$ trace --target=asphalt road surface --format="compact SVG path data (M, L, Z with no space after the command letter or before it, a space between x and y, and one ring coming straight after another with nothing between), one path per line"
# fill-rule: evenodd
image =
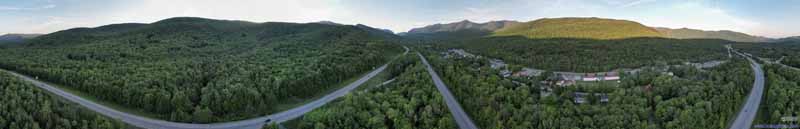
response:
M461 107L459 103L451 93L447 87L439 77L437 73L433 70L431 66L423 56L419 53L416 53L427 67L426 68L432 79L436 87L440 92L444 98L446 104L460 129L478 129L476 125L472 121L470 118Z
M741 53L737 52L736 53L748 59L751 63L751 68L753 69L755 77L753 87L750 91L751 91L746 100L746 103L742 107L740 111L731 126L731 129L751 129L753 122L756 117L761 100L763 95L764 85L764 74L761 68L761 64L757 63L756 61Z
M384 70L388 65L383 65L357 80L340 89L314 101L298 107L289 110L266 116L244 120L228 122L207 124L197 124L172 122L148 118L143 117L119 111L107 107L82 98L73 94L64 91L48 84L32 78L9 71L12 74L32 83L36 86L61 97L67 100L78 104L103 115L120 120L130 125L147 129L261 129L268 119L270 123L277 122L284 122L298 117L340 97L345 95L357 87Z

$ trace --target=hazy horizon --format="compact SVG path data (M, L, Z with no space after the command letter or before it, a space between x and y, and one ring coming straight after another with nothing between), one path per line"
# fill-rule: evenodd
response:
M530 21L542 18L571 17L594 17L629 20L638 22L651 27L686 28L708 30L730 30L760 36L775 38L800 35L800 16L792 14L800 11L800 1L786 0L777 1L719 0L601 0L597 1L583 0L560 0L550 1L538 0L530 1L516 0L500 2L481 0L453 1L435 1L413 0L408 1L368 0L328 0L274 1L242 0L223 3L218 3L211 0L180 0L170 1L148 0L137 1L123 0L112 0L108 1L92 0L77 1L73 0L11 0L0 2L0 18L9 19L0 22L8 27L0 28L0 34L11 33L47 33L77 27L93 27L118 23L149 23L173 17L198 17L231 20L241 20L255 22L293 22L302 23L322 21L331 21L344 24L365 24L373 27L389 29L395 32L405 32L411 29L439 23L447 23L468 20L479 23L500 20Z

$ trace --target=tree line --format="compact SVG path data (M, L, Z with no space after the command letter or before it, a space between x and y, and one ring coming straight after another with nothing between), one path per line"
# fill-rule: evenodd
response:
M340 99L320 108L306 114L300 119L295 120L289 124L289 128L314 128L318 129L345 128L396 129L436 128L445 129L452 129L457 128L450 113L445 104L442 97L435 88L431 79L418 57L413 54L408 54L401 57L388 67L386 72L390 73L391 78L397 78L394 82L378 87L374 87L371 85L363 85L360 87L369 87L367 91L357 91L347 95ZM264 128L277 128L277 126L268 126Z
M76 104L67 102L38 88L32 84L8 73L5 71L0 71L0 101L0 128L7 129L111 129L134 128L117 120L101 116Z
M392 42L375 37L368 31L352 26L338 26L315 24L271 23L258 24L229 21L207 21L192 19L174 19L146 25L113 25L90 29L76 29L59 32L32 40L27 46L0 50L0 68L38 77L90 95L104 101L144 112L153 117L170 121L200 123L227 121L245 119L285 110L286 105L297 104L333 89L340 83L369 71L387 62L392 57L402 51L401 47Z
M762 107L759 111L760 116L755 123L766 124L800 124L796 121L783 121L781 117L797 117L800 113L800 98L800 90L798 84L800 81L800 71L778 65L765 65L765 72L767 78L765 95L762 102Z
M463 48L469 52L488 57L501 59L507 62L533 68L557 71L590 72L605 72L623 68L637 68L645 66L676 64L681 64L685 62L698 62L721 59L727 56L727 50L722 46L730 42L724 40L694 39L639 38L611 40L573 39L560 38L550 39L531 39L519 37L489 37L452 43L444 46Z

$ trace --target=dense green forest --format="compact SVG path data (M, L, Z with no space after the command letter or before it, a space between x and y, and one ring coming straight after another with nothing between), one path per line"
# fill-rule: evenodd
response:
M755 56L777 60L783 58L780 63L791 66L796 67L800 67L800 41L784 41L786 42L770 43L738 43L733 45L733 48L740 50L744 52L752 54Z
M498 76L498 71L491 69L485 60L469 58L456 58L444 59L433 53L429 53L428 58L436 67L451 90L479 127L489 129L564 128L666 128L670 129L693 128L721 129L726 127L752 85L753 75L747 61L742 59L736 59L731 62L709 69L697 69L693 67L678 67L670 68L668 72L673 72L674 76L655 71L648 70L636 75L625 75L618 86L590 85L582 85L555 88L551 96L541 97L539 88L546 85L537 82L547 77L528 79L511 79ZM586 104L577 104L573 102L575 92L604 93L608 94L610 100L606 103L597 102L597 97L588 97L593 102Z
M347 80L361 75L388 61L392 57L401 52L403 48L393 42L392 36L362 26L282 23L256 23L195 18L172 18L149 24L118 24L92 28L78 28L53 33L30 40L25 46L0 50L0 68L15 71L60 84L67 88L86 93L94 98L143 112L146 116L181 122L204 123L244 119L280 111L336 88Z
M61 98L51 95L30 83L20 79L0 69L0 128L5 129L113 129L132 128L119 121L104 117L89 110L83 109L81 106L61 100Z
M357 91L346 96L321 108L315 110L305 115L300 119L289 122L290 128L342 129L358 128L381 129L415 129L419 128L430 129L436 128L443 129L453 129L457 127L442 98L434 86L429 75L420 62L418 57L413 54L409 54L400 58L386 69L389 74L387 78L396 78L396 80L386 85L377 87L374 85L363 85L360 87L367 87L362 91ZM271 126L266 128L275 128Z
M767 90L763 99L761 108L759 111L761 118L755 123L768 124L800 124L797 121L793 122L785 122L780 119L783 117L797 117L800 113L800 88L799 84L800 80L800 71L786 67L782 67L779 65L765 65L765 69L767 78Z
M473 40L457 43L453 47L465 48L468 51L477 54L494 58L498 58L510 63L523 65L534 68L557 71L596 72L600 72L609 71L621 68L636 68L644 66L648 66L672 64L681 64L684 62L696 62L720 59L727 56L727 50L722 46L729 41L721 40L693 39L680 40L676 39L654 38L636 38L617 40L566 39L531 39L520 37L494 37Z

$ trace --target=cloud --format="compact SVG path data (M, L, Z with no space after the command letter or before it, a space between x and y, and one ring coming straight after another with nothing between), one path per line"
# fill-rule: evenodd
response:
M4 6L0 6L0 11L33 11L38 10L49 9L57 7L56 5L52 4L47 4L49 5L45 5L37 7L16 7Z
M628 8L626 7L631 7L639 5L645 3L655 2L657 0L634 0L636 1L632 1L628 3L622 5L619 7Z
M749 33L753 33L755 29L761 28L764 26L758 21L737 16L722 8L708 6L708 5L698 2L685 2L675 4L661 8L648 10L639 15L635 15L625 18L632 20L641 22L646 25L659 27L682 28L688 28L708 30L729 30Z

